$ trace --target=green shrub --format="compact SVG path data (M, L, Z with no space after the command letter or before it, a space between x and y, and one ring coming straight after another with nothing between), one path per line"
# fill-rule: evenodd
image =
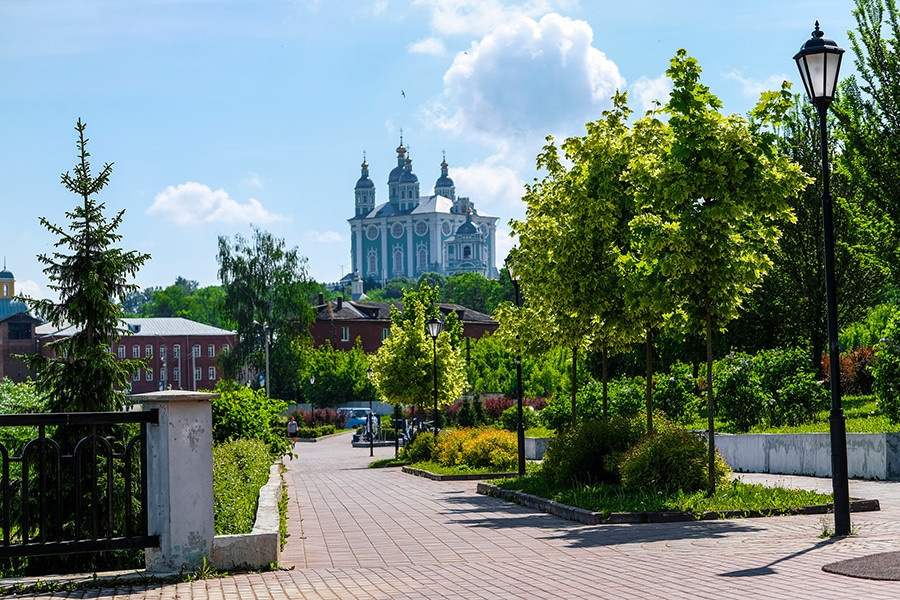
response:
M290 447L286 435L282 413L286 408L286 403L280 400L269 398L263 390L253 390L236 382L223 380L219 382L216 388L219 397L212 400L213 439L217 442L241 439L254 439L263 441L275 456L288 452Z
M460 408L457 414L456 419L457 425L460 427L471 427L475 426L475 412L469 399L467 396L463 396Z
M626 491L636 491L660 493L666 494L681 491L691 493L705 488L708 481L708 456L707 447L701 438L677 425L658 421L655 432L625 454L620 467L622 484ZM716 483L724 483L727 479L730 469L717 452L716 457Z
M668 419L683 424L688 424L697 419L701 399L696 393L696 381L693 376L693 370L691 365L677 362L671 366L668 374L659 376L655 382L653 394L653 407L664 412Z
M736 430L744 431L761 422L768 400L756 373L751 368L749 355L741 354L732 354L716 363L716 371L714 375L717 416L733 425Z
M37 391L33 382L15 383L6 377L0 380L0 414L35 413L47 411L47 399ZM0 428L0 442L10 451L17 454L27 442L38 436L38 427L15 426ZM51 426L46 433L52 437L56 428Z
M429 433L419 433L399 451L399 458L412 463L429 461L432 460L435 446L434 436Z
M440 435L438 442L435 446L432 453L432 459L437 462L445 466L456 466L462 464L462 451L464 442L476 434L477 430L469 428L463 429L456 429Z
M512 406L504 411L501 415L499 422L502 429L515 432L518 428L518 410L517 406ZM525 429L538 425L540 420L537 412L530 406L523 406L523 421Z
M516 468L518 459L517 448L517 440L515 434L507 431L492 429L476 430L476 435L464 440L462 446L461 463L474 468L495 468L499 471L509 471Z
M638 376L631 378L619 378L611 380L608 385L609 414L629 419L636 417L644 409L646 386L646 378Z
M875 347L875 357L872 369L873 375L873 389L876 399L878 411L889 419L893 423L900 422L900 343L900 318L894 316L885 331L885 336Z
M249 533L252 529L255 520L260 488L266 484L272 462L267 445L261 440L240 439L214 444L213 449L213 472L215 531L216 535Z
M627 419L620 417L611 417L610 419L585 421L563 432L550 442L542 463L542 470L548 478L560 485L593 485L599 483L617 483L619 479L618 465L623 454L641 439L643 424L640 419Z

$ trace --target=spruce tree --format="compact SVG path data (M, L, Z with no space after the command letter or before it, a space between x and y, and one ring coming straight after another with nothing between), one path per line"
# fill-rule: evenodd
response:
M137 285L128 282L150 256L136 251L126 251L115 246L123 237L116 232L123 221L124 209L109 220L104 213L105 205L93 197L109 183L113 164L107 162L96 176L92 175L86 147L85 124L79 119L76 124L78 157L73 173L62 173L61 182L66 189L79 196L81 201L73 210L65 212L70 224L64 228L41 216L40 224L59 238L52 254L37 255L51 283L48 287L57 293L59 301L27 299L33 311L59 329L71 325L73 333L47 345L54 356L31 355L23 358L36 375L37 388L49 396L51 412L105 411L122 409L126 402L125 392L136 369L145 368L148 359L118 360L111 350L128 331L123 326L124 309L122 304L126 294L137 289Z

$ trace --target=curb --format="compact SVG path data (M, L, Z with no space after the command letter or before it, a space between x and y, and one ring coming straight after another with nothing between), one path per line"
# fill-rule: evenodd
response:
M466 481L490 479L508 478L517 476L517 473L479 473L448 475L436 474L425 470L412 468L404 465L401 470L405 473L437 481Z
M513 490L502 489L492 484L478 483L476 491L480 494L506 500L562 518L588 525L609 524L627 524L681 522L703 520L718 520L740 518L761 518L777 516L827 514L833 511L833 504L815 505L794 509L763 511L748 511L734 510L717 512L708 511L698 515L689 512L673 511L654 512L612 513L605 517L602 513L570 506L544 498ZM877 499L851 500L850 507L851 512L859 512L880 511L880 504Z

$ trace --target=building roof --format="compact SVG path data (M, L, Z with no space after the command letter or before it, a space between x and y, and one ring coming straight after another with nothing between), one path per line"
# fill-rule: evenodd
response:
M122 325L134 334L144 336L167 336L190 335L199 336L222 335L234 335L233 331L226 330L178 317L161 317L157 318L126 318L122 320ZM69 326L57 329L50 325L37 328L37 333L57 337L64 337L72 335L78 330L75 326Z
M0 320L5 320L10 317L18 314L27 312L27 304L19 298L0 298Z
M0 280L9 280L14 281L15 279L12 273L5 268L2 270L0 270Z
M390 312L391 306L396 306L399 311L403 312L403 302L390 303L386 302L350 301L342 301L340 310L337 309L338 302L327 302L316 307L317 313L316 320L366 320L370 319L386 321L390 321ZM477 322L492 323L493 319L488 315L457 304L445 303L436 304L444 315L450 312L456 312L461 322Z

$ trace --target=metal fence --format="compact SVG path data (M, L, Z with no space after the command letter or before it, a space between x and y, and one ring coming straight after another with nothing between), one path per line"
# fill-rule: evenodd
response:
M158 410L138 412L63 413L0 415L0 558L61 554L159 546L159 536L148 534L147 445L147 427L158 422ZM10 449L3 441L9 442L18 436L6 434L11 427L26 428L26 439L36 428L36 436Z

